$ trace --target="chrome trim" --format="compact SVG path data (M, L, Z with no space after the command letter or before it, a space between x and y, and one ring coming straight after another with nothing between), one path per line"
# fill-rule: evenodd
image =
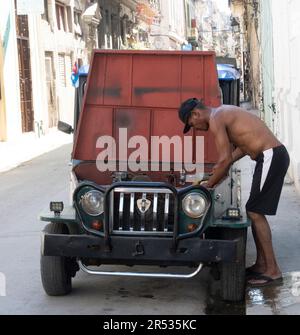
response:
M119 210L119 225L118 229L121 230L123 230L122 224L123 218L124 202L124 193L121 193L120 195ZM120 224L121 221L121 226Z
M134 223L134 203L135 193L131 193L130 196L130 231L133 231L134 229L133 225Z
M130 272L104 271L100 271L92 270L90 269L86 266L79 260L78 262L80 269L86 273L93 275L109 276L113 276L134 277L155 278L162 278L189 279L194 277L201 271L203 267L203 263L200 263L197 269L193 272L189 274L182 274L160 273L151 273L139 272L141 273L135 272Z
M121 187L114 188L114 191L120 193L144 193L146 190L148 194L149 193L154 193L173 194L173 193L170 189L154 188L146 188L148 187L140 188L134 188L126 187L128 188L122 187Z
M115 187L112 191L119 195L118 209L115 208L110 205L110 227L114 227L111 232L117 234L138 234L153 233L157 234L160 233L165 236L174 234L169 229L168 223L170 210L170 194L175 195L170 189L164 188L130 187ZM151 196L151 205L150 205L152 217L146 223L146 212L145 213L138 207L143 205L143 200L150 200L146 197ZM111 213L116 211L119 210L119 227L113 223L114 217ZM162 218L160 219L158 211L159 201L162 200L164 208L164 212ZM129 228L123 226L128 219L129 219ZM140 218L139 219L135 216L137 210ZM127 205L129 201L129 213L127 211ZM139 198L139 194L141 194L141 198L137 200L135 199ZM127 218L128 213L130 218ZM121 222L121 216L123 220ZM124 216L126 212L126 217ZM130 201L128 198L129 195ZM123 207L123 210L120 208Z
M145 230L145 212L143 212L145 211L141 212L141 231L144 232ZM142 196L142 203L147 200L147 193L143 193Z
M110 194L110 213L109 222L110 232L114 231L113 230L113 220L114 222L113 218L114 200L114 192L113 190Z
M131 231L129 230L125 231L127 230L118 231L120 230L115 230L113 233L116 235L121 235L136 236L140 236L141 234L144 236L148 235L151 236L161 236L165 237L168 236L172 236L173 234L173 232L167 231L169 232L159 231L146 231L142 232L137 230Z
M163 228L164 232L167 232L168 231L168 227L166 227L167 222L168 224L169 208L169 198L170 200L169 194L165 194L165 200L164 215L164 219Z
M157 216L158 200L158 194L156 193L154 194L153 205L153 225L152 229L153 231L157 231L158 230L157 223Z

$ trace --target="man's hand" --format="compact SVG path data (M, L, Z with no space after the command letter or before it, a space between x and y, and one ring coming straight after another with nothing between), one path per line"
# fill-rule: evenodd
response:
M208 189L211 188L209 185L207 180L202 180L204 181L198 181L193 183L193 186L202 186Z
M201 186L206 188L209 189L210 188L207 181L203 181L205 182L201 183Z

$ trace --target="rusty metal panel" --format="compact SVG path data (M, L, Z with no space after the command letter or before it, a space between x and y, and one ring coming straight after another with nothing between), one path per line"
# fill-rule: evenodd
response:
M81 114L86 117L81 118L81 124L77 138L76 138L73 156L81 160L96 160L97 156L100 151L96 147L97 139L101 136L105 135L109 136L113 136L113 109L106 107L99 107L89 106L84 109L85 114Z
M183 128L183 124L179 119L177 110L157 109L153 111L152 135L153 136L157 136L159 137L166 136L171 139L174 135L178 136L183 140L184 135L183 135L182 131L177 132L177 130ZM170 162L178 162L174 156L174 150L171 150L171 155ZM161 147L160 149L159 155L161 163L163 162L162 153ZM184 150L182 153L182 157L184 157ZM173 133L175 128L176 134Z
M194 57L182 56L182 92L181 101L184 101L192 97L201 98L205 98L205 92L204 85L205 87L204 76L204 57ZM210 56L206 56L210 58Z
M98 56L95 55L90 72L89 80L86 89L85 87L86 97L82 115L85 115L85 111L86 105L104 105L104 93L105 77L104 73L106 68L106 55Z
M203 99L206 104L212 107L220 106L220 94L215 61L215 54L211 52L144 51L136 51L96 50L94 52L86 89L86 93L73 152L74 159L89 160L95 160L97 152L95 148L96 138L101 135L117 134L120 127L128 127L128 136L141 135L149 139L151 135L171 137L177 135L182 137L183 124L179 121L177 112L181 103L188 98L195 97ZM217 158L214 141L209 133L201 133L205 138L205 163L214 163ZM187 135L196 135L196 131L192 131Z
M133 80L132 85L133 105L140 106L146 106L160 108L176 108L180 105L181 99L181 57L177 57L170 54L166 55L164 54L160 56L153 54L133 55Z
M104 93L104 105L123 106L131 106L131 83L130 81L132 68L131 63L131 57L127 55L112 55L107 56L106 62L106 66L104 74L105 76Z
M147 109L139 109L137 108L133 109L129 109L121 108L115 110L115 117L114 138L116 139L116 143L119 143L119 129L122 128L127 130L127 136L128 140L136 136L142 136L146 139L149 144L150 140L151 131L150 133L151 115L151 110ZM134 151L138 148L127 148L127 158ZM145 157L149 158L148 151L142 152ZM117 157L120 157L119 152L119 146L117 146ZM130 145L134 146L134 142ZM127 143L121 143L126 144Z

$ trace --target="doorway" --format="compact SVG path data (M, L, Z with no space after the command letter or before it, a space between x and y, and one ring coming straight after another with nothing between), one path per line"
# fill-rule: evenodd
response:
M56 127L58 122L58 115L56 105L56 94L55 79L53 61L53 54L49 52L46 52L45 57L46 82L47 95L48 111L48 116L49 128Z
M19 72L20 99L21 106L22 128L22 133L34 131L34 116L32 96L32 81L31 70L30 49L29 38L28 19L27 15L16 15L16 23L17 45L18 50Z

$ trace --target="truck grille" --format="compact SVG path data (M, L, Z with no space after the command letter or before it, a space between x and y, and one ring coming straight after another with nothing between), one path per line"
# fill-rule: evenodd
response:
M112 190L109 198L110 200L110 231L113 233L129 234L136 233L153 233L165 235L172 235L174 226L174 210L175 196L171 190L162 188L133 188L117 187Z

